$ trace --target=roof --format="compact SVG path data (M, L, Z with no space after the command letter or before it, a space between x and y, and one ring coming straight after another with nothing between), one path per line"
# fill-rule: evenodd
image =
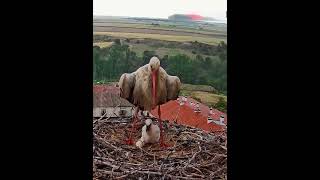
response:
M109 92L115 94L115 95L120 94L120 89L118 87L107 85L93 85L93 91L94 93L105 92Z
M177 100L173 100L161 105L161 118L173 122L176 120L177 123L193 127L201 128L202 129L209 132L214 131L224 131L224 126L217 124L214 122L212 122L208 124L207 121L210 109L209 107L201 103L200 103L192 98L188 97L187 101L184 105L180 106L178 101ZM210 115L213 120L215 121L219 121L221 115L225 116L224 117L224 124L227 124L227 115L224 113L215 109L212 109L214 115ZM194 113L195 105L191 106L190 102L195 103L193 104L199 103L200 111L199 113L195 112ZM157 108L153 109L150 113L158 118Z
M94 85L93 88L93 107L114 107L118 106L125 107L133 107L133 106L130 102L125 99L120 97L119 92L120 92L119 88L113 86L101 85Z

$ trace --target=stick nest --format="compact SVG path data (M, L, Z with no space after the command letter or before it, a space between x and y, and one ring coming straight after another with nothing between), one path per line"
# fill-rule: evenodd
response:
M129 136L132 124L129 119L115 118L117 119L105 119L93 120L93 179L157 179L227 179L227 136L226 132L209 133L202 130L181 125L164 122L165 142L171 146L166 149L162 149L159 144L147 144L141 149L133 145L126 145L125 141ZM141 136L141 129L144 124L140 122L137 127L137 131L132 133L135 143ZM155 124L158 121L154 120Z

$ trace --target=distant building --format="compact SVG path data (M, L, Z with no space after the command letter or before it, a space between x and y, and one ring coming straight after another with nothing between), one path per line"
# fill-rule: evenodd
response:
M132 115L133 107L134 107L130 102L125 99L120 97L120 91L118 87L103 85L95 85L93 88L93 117L97 118L102 116L106 113L105 117L131 117Z
M211 132L221 132L225 130L227 123L227 115L219 110L212 108L211 109L207 106L197 101L190 97L187 98L180 96L179 99L170 101L162 105L161 106L161 118L164 120L168 120L172 122L176 121L178 124L182 124L187 126L199 128ZM152 116L158 117L157 108L153 110L151 112ZM181 99L188 99L182 106L180 104ZM199 112L195 112L195 108L199 110ZM198 103L198 108L196 107Z

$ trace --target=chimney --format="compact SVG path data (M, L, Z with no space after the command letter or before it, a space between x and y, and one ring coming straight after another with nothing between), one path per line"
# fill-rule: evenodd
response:
M200 107L198 102L195 107L195 112L200 113Z
M179 98L177 98L177 100L180 106L184 105L184 97L183 96Z
M211 106L210 108L209 115L213 115L213 111Z
M223 123L224 121L224 116L222 114L220 117L220 123Z
M181 106L184 105L184 97L181 97L180 100L180 104Z
M209 124L209 123L213 122L213 120L210 115L209 115L207 119L207 123Z
M184 96L184 102L187 102L187 96Z

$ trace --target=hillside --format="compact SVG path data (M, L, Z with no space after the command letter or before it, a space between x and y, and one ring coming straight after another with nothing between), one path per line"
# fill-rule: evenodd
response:
M177 75L184 84L209 85L215 87L218 92L225 93L227 88L226 77L227 77L226 68L227 64L226 57L226 46L223 42L217 46L204 45L200 43L180 44L163 43L162 41L147 41L142 44L140 42L129 40L114 39L113 44L109 43L104 44L107 41L97 42L93 48L93 55L94 71L93 73L94 81L117 81L120 77L120 75L126 72L132 72L144 65L147 64L152 56L158 56L161 62L161 66L171 75ZM101 46L102 43L105 46Z
M94 17L94 21L93 28L94 32L93 37L93 55L94 73L93 71L94 82L103 82L118 81L122 73L134 71L141 66L147 64L152 56L158 56L161 62L161 65L169 74L178 76L184 84L205 85L215 87L213 93L218 94L226 94L227 90L227 25L222 23L195 22L183 22L166 19L140 18L118 17L106 17ZM200 93L193 93L194 97L200 99L209 95ZM208 102L203 99L201 100L207 103L215 103L216 99ZM186 91L181 92L190 94L187 87Z
M168 19L176 21L216 21L216 19L209 17L204 17L199 15L193 14L174 14L170 16L169 15Z

